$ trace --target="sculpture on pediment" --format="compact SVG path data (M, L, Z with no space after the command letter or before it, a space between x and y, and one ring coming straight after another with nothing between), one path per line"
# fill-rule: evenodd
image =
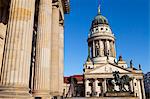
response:
M114 81L115 79L115 84L119 86L119 90L122 92L125 91L129 91L129 85L130 79L128 75L124 75L121 77L120 78L119 71L115 71L114 73L113 71ZM128 88L127 88L124 86L128 86Z

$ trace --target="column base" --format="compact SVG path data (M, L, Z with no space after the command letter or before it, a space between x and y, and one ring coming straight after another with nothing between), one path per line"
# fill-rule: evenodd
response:
M61 93L57 91L58 92L52 92L49 94L53 96L52 99L63 99L62 93Z
M12 86L13 87L9 86L0 86L0 99L4 98L5 99L5 98L10 99L8 98L15 99L32 99L32 95L29 93L29 88L24 87L20 87Z
M49 93L53 96L62 96L64 94L62 93L61 93L57 91L55 92L51 92Z
M42 99L51 99L50 92L46 90L39 90L41 91L37 90L33 90L35 91L32 91L32 96L35 97L40 97Z

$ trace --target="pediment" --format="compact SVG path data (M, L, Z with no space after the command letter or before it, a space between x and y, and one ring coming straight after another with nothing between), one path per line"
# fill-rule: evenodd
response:
M128 70L119 66L110 64L109 63L102 66L98 67L94 69L89 72L90 73L94 74L94 73L98 74L96 73L111 73L115 71L119 71L121 73L128 73L132 72Z

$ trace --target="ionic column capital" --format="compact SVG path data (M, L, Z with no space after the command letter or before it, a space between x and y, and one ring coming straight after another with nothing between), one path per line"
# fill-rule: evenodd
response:
M64 25L64 20L62 19L60 20L59 21L59 25L65 26Z
M59 8L60 4L59 0L53 0L52 3L52 7L55 8Z

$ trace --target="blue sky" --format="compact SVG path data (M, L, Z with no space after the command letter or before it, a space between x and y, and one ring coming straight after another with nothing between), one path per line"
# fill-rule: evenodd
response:
M122 55L124 60L129 64L129 61L132 59L135 67L138 67L138 64L141 64L144 73L150 71L150 55L149 51L150 47L149 43L150 35L148 27L149 29L149 0L101 0L101 11L102 15L106 17L113 32L115 35L116 39L117 59L119 55ZM98 0L70 0L71 9L70 14L66 15L65 16L65 62L64 66L65 66L64 72L65 76L67 76L77 74L82 74L83 72L83 64L85 63L87 56L88 51L87 50L87 38L91 24L91 23L93 19L97 14L98 2Z

